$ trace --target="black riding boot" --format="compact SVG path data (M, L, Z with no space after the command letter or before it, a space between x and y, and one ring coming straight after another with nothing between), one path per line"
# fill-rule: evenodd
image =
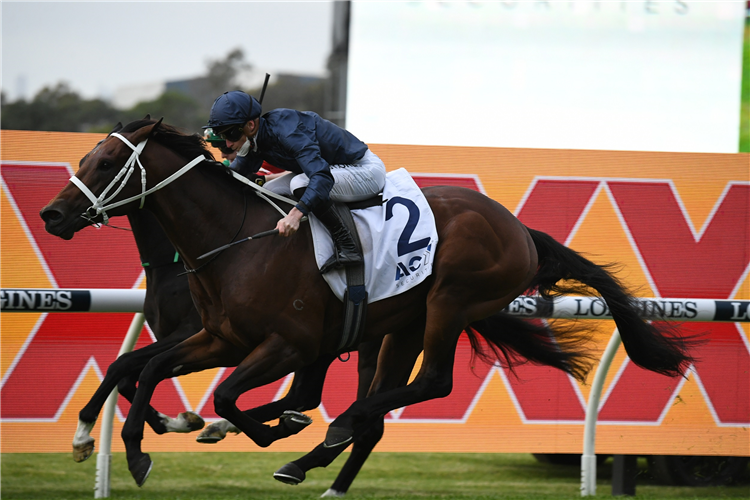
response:
M313 210L313 214L324 224L331 234L335 248L334 255L320 268L323 275L332 269L344 266L349 266L359 264L364 261L351 233L330 201L329 201Z

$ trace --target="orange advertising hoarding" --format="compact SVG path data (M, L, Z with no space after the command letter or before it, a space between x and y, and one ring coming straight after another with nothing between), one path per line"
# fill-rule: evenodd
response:
M703 154L371 145L390 170L406 167L420 185L453 184L479 190L508 207L527 225L546 232L598 263L617 261L623 266L618 275L641 296L750 299L750 154ZM691 323L680 326L688 332L708 332L710 341L695 354L699 360L682 381L644 372L629 363L623 351L618 352L605 383L596 442L597 453L703 455L750 455L750 330L747 323ZM501 368L472 362L468 342L462 339L457 352L454 391L449 397L397 410L388 415L385 435L377 451L581 453L585 411L593 373L583 385L554 370L524 364L514 375ZM0 284L4 288L144 288L143 272L130 233L110 228L87 228L67 242L45 234L38 212L76 169L79 161L103 135L2 131L2 227ZM2 452L68 452L80 410L118 351L132 314L37 313L1 313ZM309 412L315 422L301 434L271 445L270 451L307 451L323 440L327 424L353 401L356 388L356 357L346 363L337 361L329 372L320 409ZM167 415L194 409L208 419L214 418L212 390L230 371L218 369L162 382L152 405ZM156 436L147 428L144 449L151 451L259 451L245 436L232 436L215 446L198 445L190 435ZM239 407L258 406L284 394L289 378L243 395ZM615 327L609 320L597 322L596 351L600 355ZM129 406L121 397L114 429L118 434ZM137 346L152 342L145 328ZM123 451L122 442L115 438L112 450ZM119 218L113 225L127 226L127 219Z

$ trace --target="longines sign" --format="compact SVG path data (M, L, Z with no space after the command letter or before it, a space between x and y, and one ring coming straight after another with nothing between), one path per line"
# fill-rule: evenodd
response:
M0 294L0 309L4 312L142 312L146 291L137 289L87 289L1 289Z
M750 315L748 308L750 301L741 300L682 299L668 298L638 298L637 302L642 318L650 320L673 321L703 321L750 322ZM550 300L536 296L522 296L515 299L504 311L514 315L532 318L608 319L613 318L606 303L602 298L582 297L560 297Z
M0 309L4 312L142 312L146 290L92 289L0 289ZM637 298L641 316L646 319L668 321L707 321L750 322L749 301L736 300ZM518 316L532 318L611 319L611 314L604 300L597 297L559 297L551 300L536 296L519 296L503 311Z

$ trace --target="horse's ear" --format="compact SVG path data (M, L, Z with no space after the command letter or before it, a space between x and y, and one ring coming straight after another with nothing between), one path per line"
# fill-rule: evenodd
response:
M151 119L150 114L146 114L146 117L145 115L144 120L149 120Z
M155 123L150 132L148 135L149 138L154 136L157 133L158 129L162 123L163 119L163 117L162 117Z
M119 131L123 128L123 126L121 122L118 122L114 127L110 133L110 135Z
M144 126L140 128L135 131L129 136L129 140L134 144L137 144L143 141L152 137L156 134L158 128L161 124L163 120L159 120L159 121L153 124Z

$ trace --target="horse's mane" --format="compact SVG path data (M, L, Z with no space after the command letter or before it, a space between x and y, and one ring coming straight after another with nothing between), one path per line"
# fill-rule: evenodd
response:
M174 127L167 124L161 123L156 132L151 139L175 152L186 159L191 159L201 155L205 156L208 160L215 160L213 154L208 148L202 137L196 134L189 135L183 133ZM149 119L142 119L130 123L124 126L119 132L129 133L137 130L145 126L154 124L157 121Z
M216 160L203 138L199 134L187 135L176 128L167 124L161 123L156 132L150 139L173 151L188 161L202 154L208 161L202 162L196 167L196 171L204 173L212 177L218 182L222 183L226 188L240 192L246 189L244 185L236 181L227 173L232 171L228 167ZM116 132L124 133L133 132L145 126L157 123L149 117L129 123ZM257 197L250 197L254 200Z

